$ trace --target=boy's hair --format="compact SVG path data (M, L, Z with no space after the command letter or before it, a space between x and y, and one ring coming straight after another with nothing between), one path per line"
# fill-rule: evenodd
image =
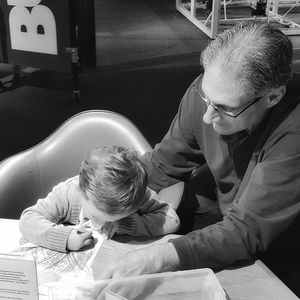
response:
M79 187L86 200L90 200L96 208L106 213L114 215L130 213L138 208L145 195L148 182L148 178L146 170L137 152L131 149L115 146L108 146L99 148L91 151L83 161L80 168L79 177Z

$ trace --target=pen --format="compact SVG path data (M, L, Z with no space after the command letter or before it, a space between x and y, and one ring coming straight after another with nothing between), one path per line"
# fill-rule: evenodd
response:
M109 290L105 292L105 299L108 300L128 300L127 298L123 297L122 296L115 293Z
M86 231L83 231L84 228L86 224L89 220L87 217L84 217L84 219L83 217L77 226L77 234L81 234L85 232Z

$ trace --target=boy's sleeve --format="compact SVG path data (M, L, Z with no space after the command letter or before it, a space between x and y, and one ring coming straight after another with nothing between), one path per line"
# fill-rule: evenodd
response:
M70 233L73 227L63 225L63 223L71 223L75 221L77 214L79 217L80 209L80 201L78 201L79 192L76 186L76 176L55 186L52 191L48 194L46 198L39 199L36 204L24 210L20 218L19 227L21 232L26 240L37 245L61 252L66 252L66 244Z
M161 200L157 193L147 187L146 195L144 200L141 206L136 213L131 214L130 216L120 220L118 223L119 224L117 232L119 234L127 234L133 236L159 236L176 232L179 228L180 224L179 218L174 209L167 203Z

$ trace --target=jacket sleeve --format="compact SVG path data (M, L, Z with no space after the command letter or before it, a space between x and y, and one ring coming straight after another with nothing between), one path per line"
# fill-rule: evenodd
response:
M242 194L234 202L233 206L227 210L222 221L200 230L194 231L185 236L172 240L180 258L181 269L200 268L207 267L216 269L225 267L237 262L255 258L257 254L266 250L272 241L288 228L300 215L300 155L299 151L300 147L295 135L281 141L277 141L273 148L266 152L263 159L256 165Z
M119 234L127 234L133 236L144 236L146 237L159 236L176 232L179 228L180 224L179 218L176 213L174 209L167 203L161 200L158 195L154 191L147 187L146 196L141 206L136 213L131 214L130 216L120 220L118 223L119 224L117 232Z
M194 133L194 120L196 119L198 125L201 121L198 116L202 114L199 111L199 106L196 102L198 100L190 87L185 94L180 104L179 109L171 124L167 133L160 143L156 145L153 150L144 154L142 158L146 166L149 177L149 187L158 192L163 188L172 185L179 181L184 181L188 179L191 173L197 166L202 165L205 161Z
M80 207L80 203L78 200L77 196L79 196L76 186L76 178L72 178L55 186L52 191L48 194L46 198L39 199L36 204L24 210L20 218L19 228L25 239L37 245L61 252L66 252L66 245L68 237L72 229L70 226L63 225L63 223L69 223L73 221L75 215L79 217Z

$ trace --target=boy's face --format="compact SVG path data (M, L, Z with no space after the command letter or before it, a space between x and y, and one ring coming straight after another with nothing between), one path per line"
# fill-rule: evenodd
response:
M91 225L93 230L99 230L107 223L112 223L128 216L134 212L132 212L125 214L114 214L114 215L103 212L98 209L93 205L91 201L85 200L84 196L81 199L81 205L84 216L91 220Z

